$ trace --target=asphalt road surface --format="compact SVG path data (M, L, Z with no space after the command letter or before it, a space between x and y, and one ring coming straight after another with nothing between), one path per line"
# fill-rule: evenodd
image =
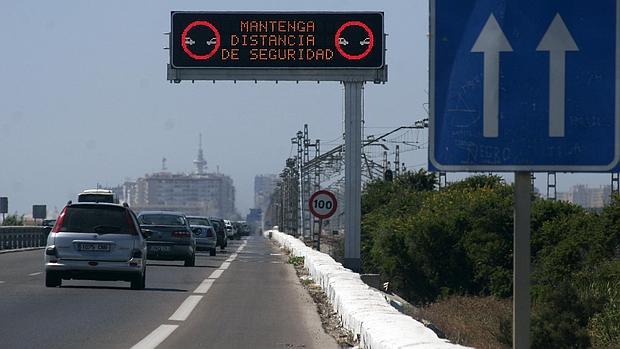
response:
M62 288L45 288L42 270L43 250L0 254L0 347L9 348L206 348L338 348L336 342L324 332L313 301L300 284L292 266L286 263L286 257L267 240L253 235L246 240L230 241L226 251L213 257L201 253L197 258L196 267L183 267L181 262L150 261L148 265L146 290L140 291L130 290L128 282L114 282L63 280Z

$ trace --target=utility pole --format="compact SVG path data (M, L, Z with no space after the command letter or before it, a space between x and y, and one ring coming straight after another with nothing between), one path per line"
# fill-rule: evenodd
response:
M551 200L555 200L557 199L556 180L556 172L547 172L547 199Z
M400 152L399 145L396 145L395 155L395 159L394 163L395 167L395 175L397 178L400 174Z
M302 215L302 231L305 238L312 238L310 221L312 218L305 204L307 200L310 196L311 185L310 180L310 171L306 171L302 175L302 189L301 205ZM310 161L309 154L309 147L311 146L309 138L308 125L304 123L303 144L303 161L299 169L302 170L304 165Z
M314 183L314 191L317 191L321 189L320 168L320 163L318 163L315 168L315 171L314 176L315 174ZM320 156L320 140L316 138L315 143L315 159L318 159ZM320 224L318 229L317 236L317 250L321 251L320 250L321 229ZM312 226L314 227L316 219L315 219L313 215L313 222Z
M302 172L303 160L302 162L303 148L303 140L304 136L301 130L296 133L296 138L291 139L292 144L297 144L297 149L296 166L298 185L298 196L297 201L299 209L297 216L297 231L298 235L303 233L303 189L302 185L303 181Z

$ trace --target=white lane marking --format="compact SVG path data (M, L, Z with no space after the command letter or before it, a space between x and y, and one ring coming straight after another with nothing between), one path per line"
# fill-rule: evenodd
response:
M193 293L204 294L206 294L210 288L213 284L214 283L214 279L205 279L196 289Z
M0 281L0 285L1 284L5 283L5 281Z
M220 269L216 269L209 277L209 279L216 279L220 277L224 271L225 270Z
M155 348L165 340L179 325L172 325L162 324L152 332L135 345L130 348L133 349L151 349Z
M270 256L280 256L283 254L279 253L271 253Z
M203 297L199 295L190 295L179 307L168 320L175 321L185 321L199 302Z
M225 262L223 262L219 269L224 270L228 269L228 266L229 268L231 263L227 261Z
M28 274L30 276L35 276L43 273L41 272L36 272Z
M238 247L237 252L240 252L246 245L245 241L243 244Z

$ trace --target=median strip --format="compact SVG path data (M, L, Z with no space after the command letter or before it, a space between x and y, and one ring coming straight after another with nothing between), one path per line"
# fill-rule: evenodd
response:
M172 332L178 328L178 325L170 325L165 324L161 325L139 342L130 349L151 349L155 348L165 340Z

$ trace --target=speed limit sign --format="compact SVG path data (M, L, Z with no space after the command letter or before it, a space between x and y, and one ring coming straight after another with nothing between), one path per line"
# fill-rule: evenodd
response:
M311 195L308 203L310 212L317 218L322 219L326 219L332 216L336 212L337 206L337 200L335 196L332 192L325 190L319 190Z

